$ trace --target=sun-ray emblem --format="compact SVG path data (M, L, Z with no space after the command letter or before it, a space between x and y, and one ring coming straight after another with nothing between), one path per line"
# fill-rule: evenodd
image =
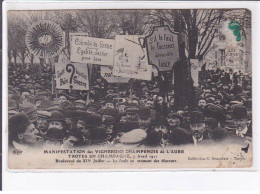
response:
M58 55L64 47L64 43L65 39L64 34L61 28L55 23L50 21L44 20L42 20L34 24L27 30L26 37L25 41L28 48L31 53L40 58L45 58L45 59L54 57Z

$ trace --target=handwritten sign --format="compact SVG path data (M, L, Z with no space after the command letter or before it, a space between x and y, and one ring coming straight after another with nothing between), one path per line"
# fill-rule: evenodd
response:
M114 40L110 39L105 39L95 38L83 36L76 35L74 36L72 32L71 37L71 61L73 62L84 63L88 63L101 65L105 65L113 66L114 45Z
M101 66L101 76L109 83L126 83L131 79L129 78L128 78L116 76L113 73L113 67L111 66Z
M199 66L199 60L197 59L190 59L191 69L191 76L194 82L194 86L199 86L199 72L201 68Z
M153 29L152 33L145 38L146 40L146 45L148 56L148 62L150 65L154 65L158 67L159 71L167 71L172 70L172 68L174 64L178 59L179 61L179 55L178 42L177 33L170 30L168 26L158 26Z
M151 80L152 70L152 66L148 65L147 56L145 48L142 47L141 41L142 37L138 35L118 35L115 39L116 44L115 45L114 61L113 72L114 75L125 77L138 79L145 80Z
M56 88L59 89L63 89L82 90L89 90L89 86L88 71L87 64L71 63L57 63L55 64L56 84Z

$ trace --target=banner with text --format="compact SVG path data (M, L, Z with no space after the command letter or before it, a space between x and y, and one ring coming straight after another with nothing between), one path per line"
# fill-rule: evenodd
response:
M142 37L138 35L118 35L115 39L114 67L113 70L114 75L125 77L138 79L145 80L151 80L152 70L152 66L148 65L147 56L145 48L142 47L141 41Z
M103 39L84 36L73 35L73 33L69 35L71 35L71 62L86 63L102 65L106 65L113 66L114 45L115 40L109 39Z
M63 89L82 90L89 90L89 84L88 73L88 69L87 64L73 63L57 63L55 64L56 84L56 88L59 89Z
M159 71L168 71L172 70L174 64L178 59L179 61L179 55L178 42L177 33L171 31L168 26L156 26L158 27L154 27L153 31L150 35L145 38L146 40L146 46L148 54L148 61L150 65L154 65L158 67Z
M113 67L109 66L101 66L101 76L109 83L126 83L131 79L129 78L128 78L116 76L113 73Z

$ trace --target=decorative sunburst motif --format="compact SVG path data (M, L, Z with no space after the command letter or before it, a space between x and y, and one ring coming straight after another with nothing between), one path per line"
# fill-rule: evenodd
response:
M31 53L40 58L45 58L43 59L51 58L56 56L60 53L64 46L64 38L65 40L64 34L61 28L55 23L50 21L44 20L43 20L34 24L27 30L26 37L25 41L27 46Z

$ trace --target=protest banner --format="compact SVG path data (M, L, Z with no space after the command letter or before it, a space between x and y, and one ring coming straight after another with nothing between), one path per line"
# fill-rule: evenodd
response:
M85 36L73 35L73 33L71 33L71 62L86 63L113 66L114 45L115 40L109 39L105 39L89 37Z
M138 79L145 80L151 80L152 68L150 65L148 65L146 50L143 48L141 42L140 43L141 36L137 35L117 35L115 39L115 45L114 64L113 71L114 75L125 77Z
M55 64L56 84L56 88L59 89L81 90L89 90L89 84L88 73L88 69L87 64L71 63L65 63L59 64L61 63L57 63Z
M177 33L170 30L168 26L156 26L155 28L154 26L152 33L146 37L145 36L148 59L148 63L151 65L155 65L159 70L160 71L167 71L172 70L174 63L179 60L179 53L178 42Z
M101 66L101 76L109 83L126 83L131 79L129 78L128 78L116 76L113 73L113 67L111 66Z
M46 59L51 58L56 56L61 52L64 47L65 41L65 35L59 25L51 21L43 20L34 24L27 30L25 40L26 45L30 52L32 54L40 58Z
M199 73L200 69L199 64L199 60L197 59L190 59L191 71L191 76L194 82L194 83L193 85L197 87L198 85L199 87Z

